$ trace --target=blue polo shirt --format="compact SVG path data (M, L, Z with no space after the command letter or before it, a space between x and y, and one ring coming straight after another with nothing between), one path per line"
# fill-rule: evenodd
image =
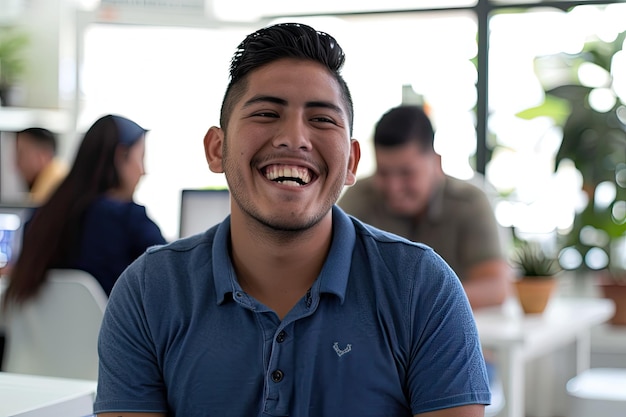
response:
M281 321L275 313L241 290L231 263L228 248L230 229L229 219L202 234L149 250L123 273L113 290L101 329L99 345L100 365L95 412L166 412L168 416L188 417L201 416L360 416L404 416L473 403L488 404L490 400L488 382L472 312L460 282L449 267L429 248L363 224L333 207L333 240L327 261L311 289Z

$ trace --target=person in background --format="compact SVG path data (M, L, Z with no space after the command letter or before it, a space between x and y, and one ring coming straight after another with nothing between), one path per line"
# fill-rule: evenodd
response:
M450 265L460 278L473 309L503 304L508 294L512 273L501 243L499 230L490 202L483 191L470 183L445 175L442 169L440 156L434 151L434 129L422 106L404 105L391 109L381 117L375 128L374 141L376 168L374 175L360 180L345 192L338 203L341 208L363 221L381 229L392 232L411 240L429 245Z
M335 204L344 186L354 184L360 155L359 143L352 138L353 106L350 92L340 72L345 56L334 37L303 24L285 23L262 28L243 39L233 56L218 127L210 127L203 140L209 169L225 175L231 195L231 214L223 222L200 234L149 250L124 271L111 294L99 336L99 379L94 411L99 417L156 416L367 416L481 417L490 398L487 376L474 319L463 288L451 268L429 247L371 227L344 213Z
M37 209L25 228L20 256L9 274L9 283L5 293L5 307L11 303L20 304L35 296L39 287L44 283L47 269L56 268L80 269L90 273L97 279L108 295L122 271L150 246L166 243L159 228L147 215L145 207L134 203L133 196L137 185L144 173L145 129L129 119L116 115L106 115L97 120L85 133L69 173L46 203Z
M26 183L29 191L29 201L38 205L44 203L65 177L68 171L67 165L56 157L57 147L57 139L54 133L46 129L38 127L31 127L16 133L16 165L19 173Z
M431 247L449 264L459 277L473 309L501 305L509 294L512 271L506 257L500 231L487 195L473 184L445 175L442 168L440 155L434 151L434 128L422 106L404 105L391 109L381 117L375 128L374 139L376 170L373 176L360 180L345 192L338 204L348 213L373 226L395 233L413 241L424 243ZM496 357L492 351L484 351L492 396L492 403L488 408L492 414L503 407L504 401L502 382L497 372Z

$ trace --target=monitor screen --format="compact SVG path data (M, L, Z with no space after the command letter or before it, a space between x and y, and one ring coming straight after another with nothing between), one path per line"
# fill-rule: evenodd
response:
M179 238L187 237L204 231L223 220L230 212L230 197L228 189L183 189L181 196Z
M29 219L35 207L27 205L18 205L0 204L0 268L4 267L10 262L15 261L20 251L21 247L24 223Z

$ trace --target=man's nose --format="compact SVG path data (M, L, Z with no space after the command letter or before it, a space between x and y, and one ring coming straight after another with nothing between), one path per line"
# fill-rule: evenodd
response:
M288 120L285 120L280 129L273 142L275 147L285 147L291 150L311 150L311 143L309 137L310 132L307 125L306 121L300 118L295 118L295 117Z

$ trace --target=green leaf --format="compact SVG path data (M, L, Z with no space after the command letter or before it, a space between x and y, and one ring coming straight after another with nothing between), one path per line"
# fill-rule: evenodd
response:
M572 110L568 100L555 97L550 95L546 95L543 103L538 106L524 110L516 114L517 117L527 120L530 120L539 117L548 117L554 120L555 124L562 126Z

